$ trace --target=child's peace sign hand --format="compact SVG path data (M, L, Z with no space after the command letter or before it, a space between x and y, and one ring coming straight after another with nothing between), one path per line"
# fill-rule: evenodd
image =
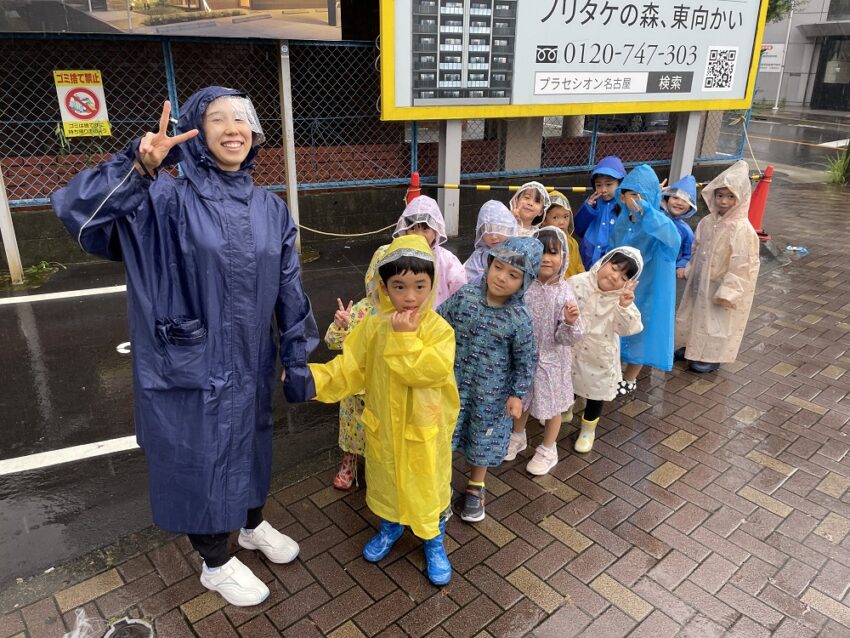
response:
M398 311L394 312L391 318L391 323L394 331L399 332L414 332L418 327L420 320L418 309L400 312Z
M637 279L633 279L627 282L619 299L619 305L624 308L630 306L634 300L634 290L639 283Z
M564 321L569 325L575 325L579 317L579 309L577 304L573 301L570 301L565 304L564 309Z
M163 108L159 123L159 129L158 133L148 132L143 136L138 151L140 167L145 172L149 174L156 170L173 147L198 135L198 129L194 129L170 138L167 133L171 109L170 101L166 100L163 104Z
M337 298L338 308L334 315L334 323L337 327L345 330L350 327L350 312L354 302L350 300L347 307L343 305L342 299Z
M666 178L662 180L659 185L662 190L666 187L668 183L668 179Z

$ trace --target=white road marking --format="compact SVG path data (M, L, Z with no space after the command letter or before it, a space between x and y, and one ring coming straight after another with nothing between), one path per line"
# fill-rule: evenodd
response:
M66 299L89 296L126 292L126 285L113 286L88 289L59 292L0 298L0 305L11 305L25 303L32 303L42 301Z
M66 463L139 448L134 435L124 437L49 451L0 461L0 476L29 471Z
M835 149L847 147L850 143L850 139L844 139L840 140L837 140L829 142L822 143L817 146L828 148L835 148Z
M116 351L121 354L131 354L131 342L123 342L116 346Z

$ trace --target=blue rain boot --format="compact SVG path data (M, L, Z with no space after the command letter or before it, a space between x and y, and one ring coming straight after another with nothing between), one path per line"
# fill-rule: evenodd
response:
M424 552L427 575L431 583L437 586L442 586L450 583L452 572L452 568L445 550L444 539L445 541L445 521L441 521L439 527L440 531L439 535L434 538L424 541Z
M378 533L364 546L363 553L363 557L370 562L377 562L384 558L390 551L395 543L404 532L404 526L398 523L387 521L380 518L380 525Z

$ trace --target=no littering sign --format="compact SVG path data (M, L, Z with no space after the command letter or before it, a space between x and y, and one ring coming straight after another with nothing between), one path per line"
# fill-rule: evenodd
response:
M112 133L108 118L101 74L99 70L62 70L54 72L54 77L65 137L100 136L107 136Z

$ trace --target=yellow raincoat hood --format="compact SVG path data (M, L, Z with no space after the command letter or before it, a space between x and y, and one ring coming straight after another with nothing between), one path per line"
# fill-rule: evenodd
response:
M425 238L419 235L399 235L389 246L381 247L386 249L377 261L374 274L376 285L370 286L367 282L367 292L374 307L378 309L381 315L391 315L395 310L384 288L378 282L380 278L378 271L381 266L405 256L411 256L435 263L434 255ZM431 292L420 308L420 315L433 308L434 301L437 289L437 277L436 268Z

